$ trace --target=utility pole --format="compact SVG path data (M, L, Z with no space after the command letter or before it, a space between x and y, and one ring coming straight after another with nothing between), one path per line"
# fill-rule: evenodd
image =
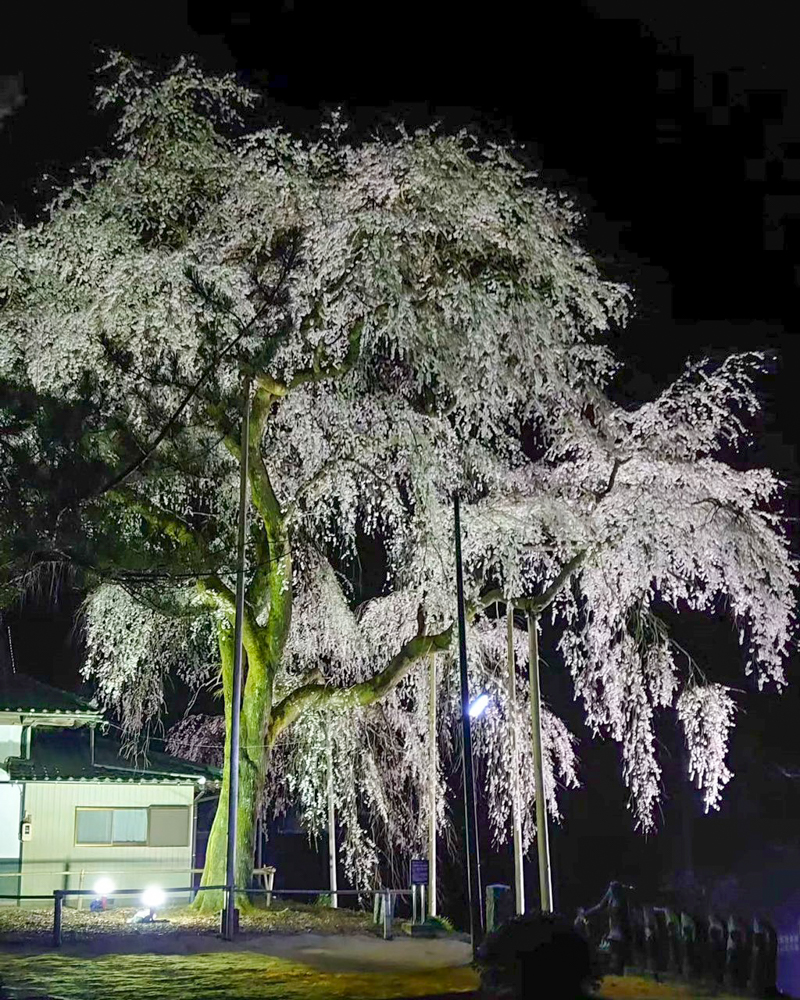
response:
M516 681L514 639L513 606L509 603L507 607L507 640L509 721L511 740L512 802L512 819L515 883L515 902L517 916L525 913L525 895L523 861L523 851L520 806L519 775L519 763L517 741L517 720Z
M429 815L428 846L429 875L428 896L429 916L435 916L437 912L437 768L438 762L436 716L436 655L431 653L429 659L430 664L429 677L429 801L428 805Z
M534 612L528 611L530 700L536 805L536 814L537 828L536 832L539 873L540 902L542 911L552 913L552 889L546 804L544 785L541 731L541 701L540 697L537 618Z
M478 847L478 829L475 796L471 735L470 704L465 627L466 629L460 523L460 507L458 494L454 493L455 548L459 638L459 656L462 706L462 727L463 731L462 754L465 806L465 825L467 848L467 877L470 918L470 929L473 953L477 951L483 932L483 918Z
M227 888L224 927L224 938L232 941L234 934L235 889L236 877L236 849L239 773L239 751L242 678L242 642L244 606L245 544L247 525L250 394L250 377L245 375L243 390L244 401L242 419L240 467L240 490L238 520L237 571L235 617L235 639L231 702L231 718L229 756L229 781L226 883Z
M338 908L337 850L336 841L336 824L334 794L332 743L330 729L330 722L327 726L327 809L330 903L331 908Z

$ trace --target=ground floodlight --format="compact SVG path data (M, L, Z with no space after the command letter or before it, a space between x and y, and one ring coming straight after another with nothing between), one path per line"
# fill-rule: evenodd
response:
M164 892L160 887L152 886L144 890L141 897L142 904L152 912L164 904L166 897Z
M115 889L115 886L112 880L106 877L101 877L94 884L93 889L96 895L101 898L106 898L112 895Z

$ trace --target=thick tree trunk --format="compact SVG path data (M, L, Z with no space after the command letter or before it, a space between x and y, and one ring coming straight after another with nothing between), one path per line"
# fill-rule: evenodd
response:
M260 808L268 759L267 731L272 702L272 673L260 651L251 642L247 659L247 678L244 688L240 732L239 795L237 814L236 849L236 887L245 890L251 887L258 813ZM226 885L228 806L230 780L229 751L233 657L233 638L231 632L221 628L219 636L225 704L226 729L225 752L222 788L208 843L201 886ZM221 910L224 893L215 890L198 892L195 908L204 912Z
M254 859L257 817L262 795L267 758L265 749L262 761L258 763L246 754L243 745L240 749L239 801L237 813L236 872L236 884L238 888L249 888L251 884ZM226 881L227 843L227 820L229 777L229 770L226 764L219 802L208 841L205 864L201 885L224 885ZM220 910L223 904L223 892L211 891L197 893L196 909L206 912Z

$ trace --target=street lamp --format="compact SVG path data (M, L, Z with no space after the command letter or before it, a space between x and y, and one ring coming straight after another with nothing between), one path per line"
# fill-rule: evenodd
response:
M456 492L453 497L454 503L455 552L456 570L460 674L462 705L462 758L464 778L465 818L467 849L467 880L469 901L471 941L474 954L477 950L483 930L483 920L478 849L478 831L471 738L471 707L469 693L466 642L466 626L461 545L459 496Z
M240 465L240 488L238 518L237 560L234 643L234 665L232 682L229 760L229 786L227 828L226 883L227 890L223 918L223 935L226 940L233 940L235 924L235 902L237 818L239 799L239 745L242 679L242 645L245 589L245 543L247 532L248 466L249 446L250 386L250 378L246 375L244 379L244 405L242 419Z
M470 704L468 713L471 718L479 718L484 712L488 706L490 700L488 694L482 693Z

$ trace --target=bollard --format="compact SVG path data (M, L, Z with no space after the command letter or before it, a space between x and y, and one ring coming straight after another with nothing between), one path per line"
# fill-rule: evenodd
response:
M639 906L633 906L630 912L631 936L631 963L638 970L645 970L647 962L647 955L645 937L645 925L643 908Z
M697 926L694 916L683 911L680 916L681 969L684 979L693 979L698 975L697 944Z
M777 937L774 930L769 922L756 916L753 921L749 976L747 986L748 992L752 995L758 997L776 996L777 986Z
M389 890L383 894L383 938L390 941L393 937L393 929L392 925L393 921L394 897Z
M770 922L762 918L760 922L765 938L765 996L777 996L777 932Z
M747 928L738 916L730 915L728 922L728 937L725 966L724 985L730 989L742 989L746 987L748 970L748 937Z
M747 986L748 991L752 996L760 997L765 995L766 979L766 936L760 922L757 917L753 919L752 932L752 937L749 974Z
M651 906L645 906L643 910L644 940L647 971L654 975L661 969L660 929L655 909Z
M54 890L53 894L54 902L53 933L53 946L58 949L62 943L62 918L63 894L61 890Z
M503 884L493 884L486 887L486 932L490 933L495 930L503 923L512 918L514 914L514 906L511 893L511 887Z
M721 918L715 914L711 914L708 919L708 927L706 939L706 953L704 967L704 978L716 986L721 986L723 982L726 957L727 939L726 927Z
M667 947L667 972L673 975L681 975L681 930L680 921L675 911L666 906L663 910L665 919Z

